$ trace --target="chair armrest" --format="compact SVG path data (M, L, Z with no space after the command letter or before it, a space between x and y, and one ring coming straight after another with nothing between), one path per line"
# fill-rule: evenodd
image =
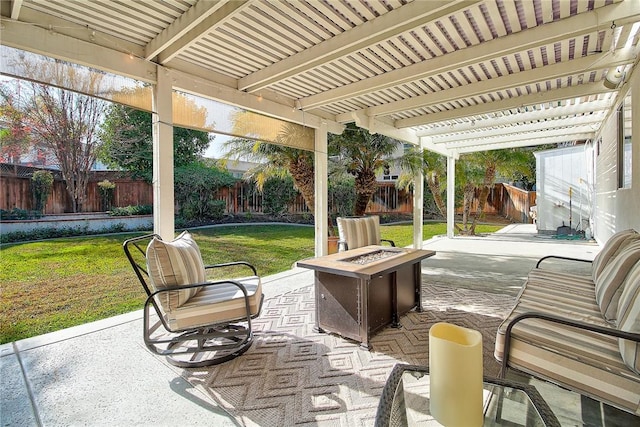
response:
M344 240L340 239L339 241L338 239L338 250L339 252L342 247L343 252L344 251L348 250L348 245L346 240Z
M393 247L397 246L395 244L392 240L385 239L381 239L381 242L386 242L388 243Z
M244 265L250 268L256 276L258 275L257 271L255 267L249 263L245 261L238 261L236 262L231 262L218 264L210 265L205 265L205 269L210 269L221 268L240 265Z
M564 325L597 333L625 339L637 342L640 342L640 333L634 333L622 331L615 329L587 323L575 321L555 315L535 312L527 312L513 318L507 326L505 333L503 353L502 368L500 374L501 379L505 377L509 357L511 336L513 327L521 321L529 318L542 320Z
M551 259L557 259L570 261L574 261L588 263L593 263L593 261L591 260L582 259L569 257L560 256L552 255L548 255L550 256L546 256L539 259L535 267L535 268L539 268L541 264L544 260Z

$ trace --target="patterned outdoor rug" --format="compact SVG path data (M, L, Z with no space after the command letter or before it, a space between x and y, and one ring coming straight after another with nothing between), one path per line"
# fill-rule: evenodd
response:
M254 344L245 354L227 363L214 367L186 371L190 382L209 395L238 420L241 425L269 427L294 426L355 426L372 425L382 389L393 366L398 363L428 365L428 332L431 325L437 322L448 322L482 331L483 341L485 375L496 376L500 367L493 357L496 328L513 303L512 297L444 286L425 285L423 289L423 313L411 312L401 318L402 329L385 328L372 338L373 351L362 350L359 344L334 335L314 333L315 309L313 285L265 301L260 317L254 321L256 335Z

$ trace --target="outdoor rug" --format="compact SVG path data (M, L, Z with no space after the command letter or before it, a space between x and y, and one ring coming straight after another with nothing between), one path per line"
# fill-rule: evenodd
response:
M500 366L492 356L497 327L514 302L512 297L444 286L423 285L423 312L410 312L401 318L402 328L384 328L371 339L372 351L363 350L358 343L334 335L314 332L315 310L313 285L265 301L260 315L253 323L256 332L254 345L243 355L229 362L214 367L186 370L185 374L191 383L209 395L232 415L240 425L270 427L295 426L372 426L381 393L387 378L396 363L428 365L428 334L430 326L437 322L447 322L478 330L483 334L484 371L485 375L496 376Z

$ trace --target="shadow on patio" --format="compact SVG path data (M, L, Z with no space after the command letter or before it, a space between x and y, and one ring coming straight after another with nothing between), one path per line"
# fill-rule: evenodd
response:
M424 313L411 312L401 318L402 329L386 328L372 338L372 352L362 350L357 343L335 336L314 332L313 271L297 268L264 279L265 303L260 317L255 320L256 341L248 352L228 363L208 368L183 370L170 365L162 358L151 354L142 343L141 311L1 346L3 383L1 406L2 425L208 425L225 426L248 425L274 426L293 425L372 425L379 397L388 375L396 363L426 364L428 360L428 327L436 321L448 321L483 331L485 347L485 373L496 376L498 367L492 355L496 328L513 301L528 272L542 255L555 254L592 259L600 248L593 242L552 240L535 236L534 225L512 225L493 235L485 237L434 238L426 242L424 247L438 253L422 263ZM586 410L579 396L544 385L543 395L552 396L568 423L578 423ZM602 408L591 400L588 410Z

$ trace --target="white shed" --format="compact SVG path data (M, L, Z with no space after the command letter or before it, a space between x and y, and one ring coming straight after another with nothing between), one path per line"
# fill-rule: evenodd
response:
M580 231L584 232L587 238L591 237L590 221L593 214L593 201L594 197L592 153L593 148L591 143L569 147L542 151L534 153L536 160L537 219L536 223L539 234L575 234Z

